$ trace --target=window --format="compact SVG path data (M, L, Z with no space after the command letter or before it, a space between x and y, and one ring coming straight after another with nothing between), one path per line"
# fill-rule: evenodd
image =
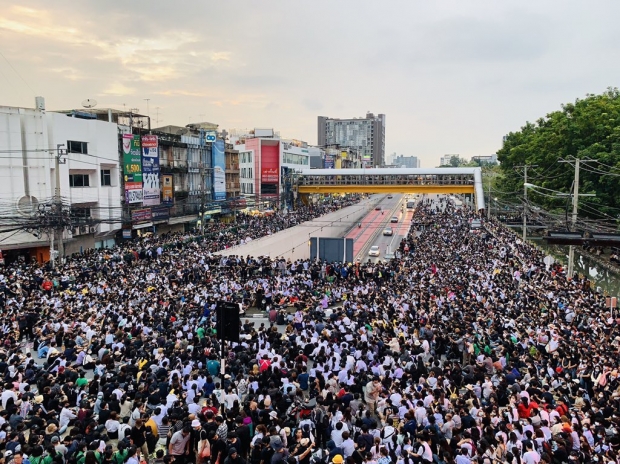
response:
M91 211L91 207L72 207L70 212L71 218L74 223L85 223L89 222L92 218Z
M277 184L269 184L261 183L261 194L278 194L277 190L278 188Z
M112 185L111 180L111 170L109 169L101 169L100 173L101 177L101 186L110 186Z
M89 175L87 174L71 174L70 173L69 178L70 187L88 187L90 186L90 182Z
M88 154L87 146L87 142L72 141L68 141L67 143L68 149L68 153L75 153Z

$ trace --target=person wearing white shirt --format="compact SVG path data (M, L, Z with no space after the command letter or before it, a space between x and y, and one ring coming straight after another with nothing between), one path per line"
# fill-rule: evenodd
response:
M59 434L63 434L67 429L70 423L70 421L77 418L77 416L69 407L69 402L65 402L63 407L61 410L59 417Z
M348 431L344 431L342 435L343 440L341 445L340 446L343 450L345 459L351 456L352 456L355 451L355 442L352 440Z
M229 410L233 408L235 400L236 401L240 401L239 396L234 392L233 392L231 387L228 387L227 392L227 393L224 397L224 401L226 405Z
M2 392L2 394L0 397L2 403L2 407L5 411L6 409L8 400L12 397L14 405L19 405L19 401L18 398L13 387L13 389L8 389Z
M344 440L343 435L344 432L348 432L348 427L342 422L338 421L333 429L331 433L331 440L333 440L337 447L341 446Z
M530 441L526 441L526 451L522 457L522 461L526 464L537 464L541 461L541 457L538 452L535 451L533 443Z

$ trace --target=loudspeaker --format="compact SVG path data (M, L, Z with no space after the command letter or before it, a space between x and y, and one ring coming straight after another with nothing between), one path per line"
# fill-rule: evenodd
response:
M232 342L239 342L239 327L240 323L239 306L238 304L224 301L220 301L217 305L216 310L216 323L217 337L221 340L226 340Z

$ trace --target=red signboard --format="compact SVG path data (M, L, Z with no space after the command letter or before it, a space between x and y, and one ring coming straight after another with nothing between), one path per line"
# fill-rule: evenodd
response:
M146 136L142 136L142 148L158 148L158 137L154 135L144 135Z
M267 145L263 144L261 147L261 183L266 184L279 184L279 144L273 145Z
M277 184L278 182L278 172L277 168L267 168L263 167L262 170L261 176L262 180L262 183L271 184Z

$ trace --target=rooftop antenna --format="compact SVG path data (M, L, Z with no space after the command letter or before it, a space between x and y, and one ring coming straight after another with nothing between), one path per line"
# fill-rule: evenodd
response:
M150 98L145 98L147 99L143 99L147 102L147 112L148 124L148 128L149 132L151 130L150 117L150 111L149 106Z

